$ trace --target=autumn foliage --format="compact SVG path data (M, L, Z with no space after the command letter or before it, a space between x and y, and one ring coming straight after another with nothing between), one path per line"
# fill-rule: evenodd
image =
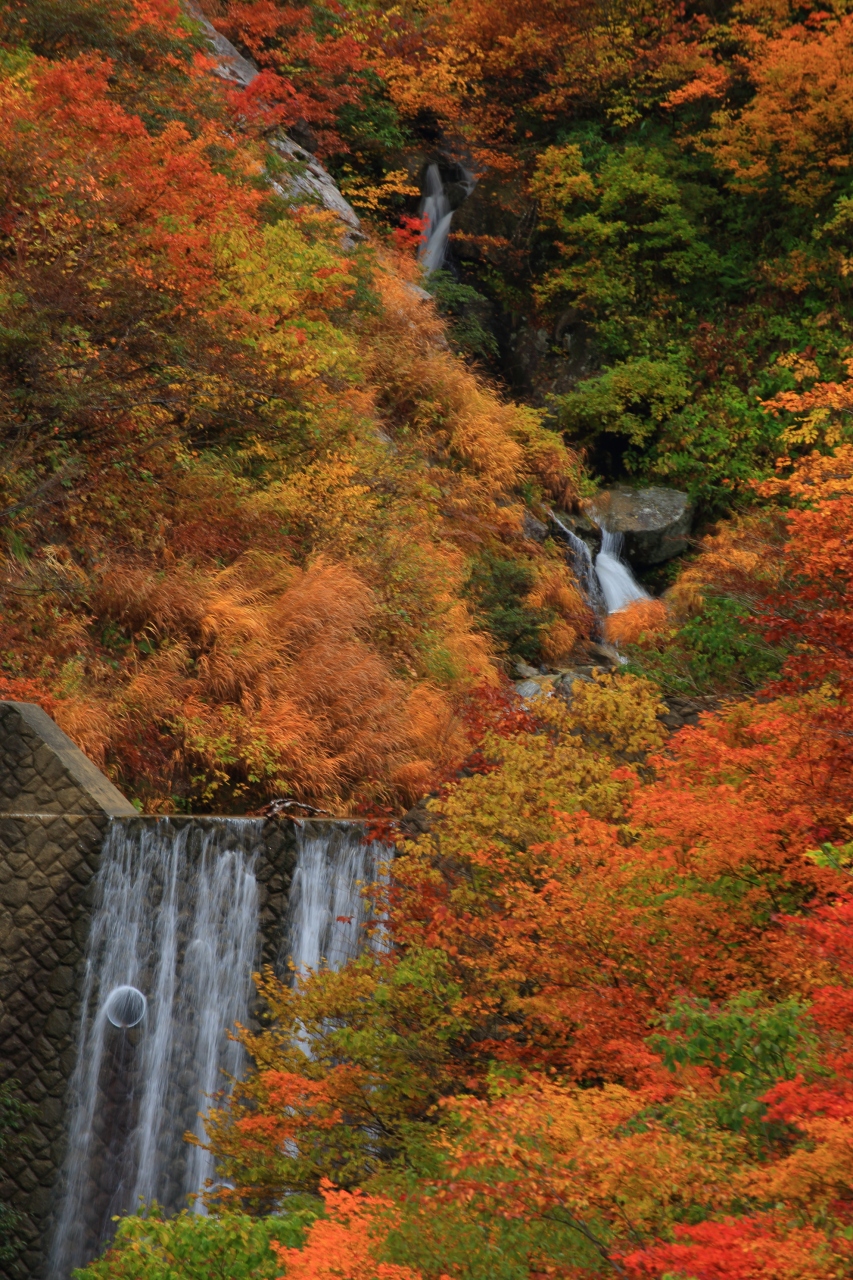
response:
M372 908L362 955L342 969L259 977L260 1019L236 1030L251 1067L207 1125L222 1183L206 1189L211 1217L129 1220L89 1275L140 1277L196 1245L234 1271L314 1280L572 1280L604 1274L661 1280L834 1280L853 1271L853 787L853 470L849 301L851 19L847 13L749 1L710 8L480 1L429 5L204 3L205 15L262 68L247 91L219 81L199 25L170 1L33 0L0 13L0 595L0 696L37 701L148 811L247 812L278 794L373 818L397 841L388 875L365 891ZM544 524L550 508L574 509L601 478L637 476L689 487L700 525L692 555L655 599L638 600L605 623L631 664L604 675L589 659L598 625L572 567ZM536 409L508 398L425 293L417 261L419 168L451 157L478 171L479 187L458 210L451 288L471 287L494 333L493 373L517 379ZM282 129L320 151L373 218L362 241L304 195L301 166L271 147ZM522 704L507 679L517 661L578 669L574 682ZM668 699L687 693L705 710L674 735Z
M781 548L781 588L757 625L786 628L796 643L780 680L759 698L732 704L663 744L654 687L632 676L615 676L578 689L568 710L543 701L529 720L484 718L479 763L429 804L434 826L398 848L391 883L373 891L391 926L396 948L366 955L338 973L324 968L288 988L268 972L260 986L273 1018L268 1030L241 1033L256 1068L210 1125L211 1142L241 1201L261 1208L283 1191L342 1186L300 1256L282 1255L289 1270L336 1268L355 1277L367 1248L373 1275L390 1264L428 1276L481 1274L499 1252L523 1275L835 1277L850 1264L851 1016L849 689L846 650L833 639L846 633L850 599L819 557L839 526L851 467L844 452L831 461L815 458L775 485L794 502ZM745 560L717 540L697 577L744 571ZM456 1248L469 1232L487 1237L474 1259ZM811 631L818 594L822 631Z
M31 47L10 15L3 30L12 61L0 84L2 127L3 453L0 471L6 538L3 570L2 660L8 696L27 696L35 681L62 726L151 812L189 808L245 811L284 791L344 811L375 804L407 807L468 748L458 722L470 689L497 680L503 657L465 590L474 549L495 547L519 565L544 644L548 625L562 648L590 629L558 550L531 544L522 534L520 485L563 498L576 492L578 461L533 412L509 404L449 354L438 317L406 287L415 266L394 253L344 247L337 219L312 205L295 209L272 191L265 173L282 168L227 91L215 89L208 46L175 6L119 7L70 22L45 1L29 14ZM306 35L297 57L319 93L315 64L328 44L330 67L353 41ZM254 40L260 49L274 7L250 6ZM302 31L307 10L281 18ZM346 102L348 76L335 74Z

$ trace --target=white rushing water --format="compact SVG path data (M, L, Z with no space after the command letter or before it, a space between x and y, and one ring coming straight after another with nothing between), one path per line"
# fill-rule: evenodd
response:
M71 1268L90 1259L110 1233L112 1216L156 1199L167 1211L181 1207L214 1174L212 1156L182 1140L186 1129L203 1136L200 1114L209 1104L209 1096L226 1086L223 1072L239 1074L243 1049L226 1037L226 1029L247 1018L258 936L258 894L254 871L263 823L239 819L209 819L193 824L162 821L112 824L104 846L87 951L77 1063L71 1082L69 1141L50 1275L55 1280L66 1280Z
M453 211L449 200L446 196L439 166L431 163L427 169L425 177L425 191L420 212L425 221L424 230L424 240L419 252L419 259L426 274L431 274L443 266L453 217ZM473 174L460 166L462 184L470 195L476 184Z
M380 879L382 864L389 859L389 848L380 842L365 842L358 825L307 823L297 833L297 863L290 892L285 960L291 961L297 974L318 969L324 964L336 970L358 955L366 945L365 926L370 914L370 905L361 890ZM372 946L381 945L381 937L373 937Z
M593 562L591 551L586 542L578 536L551 511L550 516L555 525L560 529L569 545L574 572L593 612L599 614L605 611L605 601Z
M602 542L601 549L595 559L595 570L608 613L614 613L625 607L634 600L650 598L649 594L634 578L628 565L620 557L623 539L622 534L614 533L602 529Z
M183 1141L187 1130L203 1140L205 1111L243 1067L243 1049L226 1035L236 1022L247 1022L259 937L259 903L256 866L263 847L263 820L205 818L193 820L144 820L112 823L103 849L86 956L77 1062L71 1081L68 1144L49 1274L52 1280L68 1280L71 1270L95 1256L112 1231L112 1218L156 1201L169 1213L187 1205L216 1172L209 1152ZM371 908L361 889L377 880L390 850L379 842L363 842L361 824L312 821L295 828L297 860L288 905L287 928L279 921L286 952L300 974L324 964L339 968L368 945L365 927ZM368 942L376 950L388 943L380 929Z
M650 598L648 593L635 579L628 564L621 557L623 535L601 528L601 548L594 560L587 544L550 510L549 515L568 543L572 566L589 605L597 615L617 612L634 600Z

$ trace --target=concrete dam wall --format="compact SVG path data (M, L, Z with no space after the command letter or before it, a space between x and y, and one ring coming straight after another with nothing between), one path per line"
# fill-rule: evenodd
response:
M240 1069L224 1029L247 1017L252 997L251 973L263 963L287 972L290 957L297 967L344 963L360 947L361 883L374 878L385 849L365 843L361 825L344 821L142 816L38 706L0 701L0 1080L16 1079L21 1097L35 1109L22 1145L0 1171L0 1197L20 1214L18 1256L0 1267L1 1280L62 1280L97 1253L110 1233L112 1215L137 1209L140 1195L176 1211L214 1172L210 1158L183 1143L185 1129L202 1131L199 1114L227 1071Z

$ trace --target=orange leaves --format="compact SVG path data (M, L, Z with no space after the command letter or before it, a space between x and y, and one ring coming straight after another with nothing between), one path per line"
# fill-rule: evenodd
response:
M632 602L623 609L607 616L605 625L606 637L613 644L628 644L641 643L644 638L653 638L667 626L667 613L665 604L659 599L641 599Z
M230 785L216 776L215 761L223 740L230 740L233 798L257 793L258 802L273 789L292 789L296 795L338 805L351 801L354 792L397 770L407 800L411 795L414 766L419 784L428 785L434 769L447 763L463 745L451 710L438 691L409 693L369 641L376 605L366 584L356 574L320 559L304 573L277 558L249 555L215 577L176 572L156 578L138 571L112 575L103 582L97 602L103 615L153 641L158 651L124 689L120 703L125 715L169 728L178 741L175 763L188 770L204 765L213 772L212 789L203 797L208 803Z
M795 25L770 38L755 37L746 70L755 87L755 96L735 119L721 114L714 139L715 153L741 186L749 190L770 189L777 182L791 202L809 207L819 203L849 166L849 145L853 127L853 20L848 16L818 24L816 31Z
M377 1256L387 1235L399 1219L399 1208L388 1198L337 1190L326 1180L321 1186L326 1215L312 1224L303 1247L299 1249L283 1247L274 1241L273 1247L285 1269L283 1280L420 1280L420 1274L407 1267L379 1261Z
M279 1070L265 1070L258 1075L257 1092L266 1104L265 1109L247 1114L235 1122L235 1133L246 1151L264 1151L269 1144L278 1147L293 1141L300 1130L300 1119L310 1112L312 1128L319 1131L333 1127L343 1120L342 1112L330 1099L329 1081L313 1081L295 1073Z
M588 1089L558 1084L533 1076L520 1087L497 1089L489 1100L458 1098L447 1103L461 1123L460 1136L448 1135L448 1199L461 1194L474 1195L493 1212L509 1217L536 1218L565 1213L594 1241L605 1259L624 1242L666 1229L674 1213L706 1211L729 1202L731 1174L744 1153L741 1142L700 1131L687 1138L674 1126L657 1123L647 1108L657 1099L654 1092L634 1092L614 1084Z

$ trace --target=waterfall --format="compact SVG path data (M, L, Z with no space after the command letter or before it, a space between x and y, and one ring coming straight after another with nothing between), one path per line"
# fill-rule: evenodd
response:
M633 600L650 598L649 594L634 578L629 567L620 557L623 539L622 534L610 532L602 527L602 545L595 561L595 570L608 613L614 613L628 605Z
M53 1280L65 1280L71 1269L93 1257L110 1233L112 1216L156 1199L167 1212L178 1208L214 1174L212 1156L182 1140L186 1129L204 1135L199 1112L207 1106L207 1096L225 1087L223 1071L237 1075L241 1068L242 1047L228 1040L224 1030L247 1018L258 937L258 892L254 873L263 825L259 820L205 819L189 822L162 820L111 824L95 885L95 904L87 950L76 1068L72 1077L69 1140L50 1274Z
M369 907L360 889L380 879L382 863L390 857L389 847L377 841L364 842L362 826L356 824L305 822L297 833L297 863L290 892L285 960L290 960L297 974L319 969L324 962L334 969L342 967L364 948L364 927L369 915ZM373 938L373 946L381 945L380 939Z
M428 276L441 268L444 262L453 215L451 204L445 193L439 165L430 163L425 174L425 192L421 207L421 215L425 220L424 241L419 252L420 263ZM471 172L459 166L463 175L462 184L470 195L477 181Z
M572 566L590 607L597 615L605 612L606 604L588 545L569 528L551 511L549 515L554 524L559 528L569 545L571 552Z
M635 599L650 599L649 594L634 578L628 565L620 558L624 535L608 531L601 525L601 549L593 561L589 547L550 510L549 517L560 531L569 545L573 569L590 606L598 616L618 611Z

